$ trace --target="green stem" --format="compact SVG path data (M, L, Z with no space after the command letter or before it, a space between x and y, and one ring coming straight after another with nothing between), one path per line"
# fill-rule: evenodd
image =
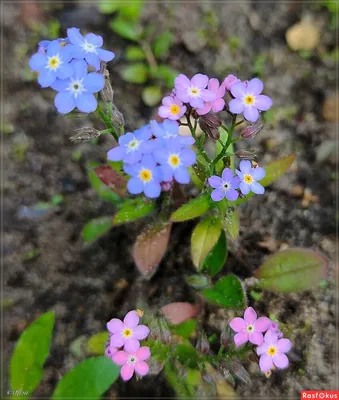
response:
M235 126L238 127L236 126L240 125L246 121L243 119L242 120L236 123Z
M109 131L118 143L119 136L118 138L118 135L116 133L114 128L111 122L110 117L109 119L106 115L102 110L100 106L99 106L97 110L98 113L101 118L106 125Z
M207 162L209 165L211 161L206 152L204 148L201 144L196 135L196 129L197 123L195 120L195 126L193 127L189 116L186 116L188 127L189 125L190 130L192 135L195 140L195 143L199 151L204 158Z
M223 125L222 126L222 127L228 134L227 140L221 151L218 156L214 159L212 163L214 167L223 157L224 157L228 149L228 148L232 142L232 138L234 130L236 125L235 122L235 118L237 117L233 117L232 122L232 124L229 130Z

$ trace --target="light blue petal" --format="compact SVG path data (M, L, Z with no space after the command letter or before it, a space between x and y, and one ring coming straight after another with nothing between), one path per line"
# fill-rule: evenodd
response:
M73 74L73 78L77 79L81 79L85 77L87 74L87 65L85 61L83 60L72 60L70 64L72 67L74 72Z
M83 83L85 87L89 93L93 93L98 92L104 88L105 83L104 78L101 74L93 72L90 72L85 78L83 82Z
M188 167L192 165L196 162L196 154L193 150L189 149L185 149L181 151L180 158L183 165L183 166Z
M211 187L216 189L221 187L223 183L222 179L219 177L215 175L212 176L208 178L208 182Z
M38 82L41 86L41 87L45 88L50 86L55 82L56 78L56 72L49 70L45 70L41 71L38 77Z
M174 178L178 183L185 184L189 183L190 179L190 176L188 170L180 167L174 170Z
M127 133L119 137L119 144L121 145L125 145L129 143L130 141L134 139L134 134L130 132L127 132Z
M75 107L75 102L74 98L70 93L66 92L59 92L56 96L54 102L58 112L65 114L71 112Z
M67 78L71 77L73 74L73 69L70 64L62 64L56 72L59 79L64 80Z
M241 180L238 176L235 176L231 181L231 185L233 189L238 189L240 184Z
M155 140L147 140L149 141L144 141L140 146L140 150L145 154L149 154L154 152L155 151L157 147L157 142L156 144Z
M172 167L171 169L169 165L163 165L160 167L161 173L161 180L167 182L171 181L173 177L173 172Z
M252 182L250 186L253 193L254 192L256 194L264 194L265 190L263 186L257 182Z
M256 182L257 181L260 180L264 178L266 174L266 172L263 167L258 167L252 170L252 176Z
M179 131L179 124L175 121L167 119L163 122L164 129L169 132L169 133L173 135L177 135Z
M79 29L72 27L74 28L68 28L67 31L67 36L69 40L72 44L80 44L84 42L84 39L79 30Z
M216 202L221 201L225 196L225 192L223 190L219 189L216 189L212 191L211 196L212 200Z
M73 44L69 45L71 48L72 53L72 57L76 59L84 59L86 55L86 53L84 49L78 45L74 45Z
M156 165L156 162L153 156L149 154L145 155L144 155L142 159L142 166L143 166L150 169L154 169Z
M66 90L67 86L68 88L71 82L70 79L63 79L65 80L60 79L56 79L56 80L51 86L51 88L57 91L62 91Z
M108 151L107 154L107 159L110 161L121 161L123 158L125 153L123 148L120 146L116 146Z
M99 35L97 35L93 33L90 33L86 34L85 37L84 37L86 41L92 44L96 47L101 47L103 44L103 38Z
M134 176L138 175L138 170L139 172L140 166L137 164L124 164L123 167L124 172L129 175Z
M124 160L125 163L130 164L134 164L140 161L142 157L142 152L139 150L136 150L132 151L128 152L130 153L125 153Z
M180 141L181 145L186 146L190 146L194 144L195 143L195 139L191 136L178 136L180 137Z
M51 42L50 40L43 40L39 42L39 46L43 48L46 51L48 47Z
M167 164L168 159L169 155L168 150L163 148L159 148L161 149L157 149L154 153L154 157L156 161L160 164Z
M92 53L86 53L85 58L86 62L91 66L95 68L96 71L100 70L100 60L98 56L96 54Z
M144 191L145 195L149 198L156 198L160 196L161 191L161 187L159 183L153 181L145 185L144 186Z
M152 134L149 124L147 124L141 128L134 131L135 136L140 140L147 140L151 138Z
M66 63L70 62L70 61L73 57L73 52L74 46L69 44L63 47L61 47L61 50L60 55L63 61Z
M143 190L143 185L140 179L134 177L130 179L127 184L127 188L130 194L140 194Z
M152 132L154 136L159 137L165 136L164 135L164 130L162 129L162 125L157 122L158 121L152 120L150 123L150 127Z
M97 107L97 101L94 95L90 93L81 93L76 99L76 105L77 107L81 112L88 113L95 111Z
M234 201L238 199L239 195L238 191L237 191L233 189L229 189L226 193L226 198L231 201Z
M51 57L56 55L57 54L61 53L61 48L60 44L57 40L53 40L49 45L47 49L47 56Z
M108 62L114 59L115 55L113 52L106 50L102 49L98 48L100 49L97 49L97 53L101 61Z
M248 160L242 160L240 163L239 167L241 172L246 173L244 174L248 174L251 171L252 167L251 162Z
M30 58L29 63L30 68L34 71L38 71L43 70L47 63L47 58L45 54L37 53Z
M249 193L250 189L250 185L244 182L241 182L239 186L240 190L241 190L242 194L247 195Z

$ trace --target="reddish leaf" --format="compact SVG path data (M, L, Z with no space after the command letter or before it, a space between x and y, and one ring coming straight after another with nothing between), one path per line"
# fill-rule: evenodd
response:
M161 311L166 318L167 318L169 322L175 325L181 324L187 320L196 316L200 310L199 306L184 302L175 302L162 307Z
M126 186L127 182L125 178L112 169L109 165L105 165L94 168L94 171L100 180L106 185L114 192L118 194L119 196L123 197L126 193Z
M167 249L171 230L172 223L158 223L158 224L149 226L138 236L134 245L132 254L135 263L138 269L144 277L149 278L156 272L157 268Z

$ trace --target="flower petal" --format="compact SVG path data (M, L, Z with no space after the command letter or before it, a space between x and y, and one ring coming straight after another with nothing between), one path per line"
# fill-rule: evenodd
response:
M231 87L231 91L232 95L236 98L240 98L244 96L247 90L246 86L241 82L237 82L239 83L234 83Z
M74 97L70 94L66 92L59 92L56 96L54 100L54 103L58 111L59 112L63 114L69 113L71 111L75 108L75 102Z
M122 336L120 332L113 334L110 339L110 344L111 346L119 348L123 346L125 342L125 338Z
M263 334L259 332L253 332L249 333L249 341L254 344L260 346L263 342Z
M151 357L151 353L149 347L145 346L143 346L139 348L139 349L136 353L136 355L139 361L143 361L149 359Z
M87 63L91 66L95 68L96 71L100 70L100 60L98 56L96 54L92 53L86 53L85 59Z
M139 349L140 345L139 341L135 339L125 339L124 348L125 351L129 353L134 353Z
M73 78L77 79L81 79L85 77L87 74L87 65L85 61L83 60L72 60L71 63L70 63L74 71Z
M249 121L254 123L255 122L257 121L259 117L259 113L257 108L254 106L247 106L249 107L245 107L244 112L244 118Z
M207 87L208 83L208 76L200 73L198 73L192 77L191 82L192 86L194 86L203 89Z
M190 180L190 176L188 171L186 168L182 168L180 167L174 170L174 179L179 183L184 184L188 184Z
M264 332L268 330L271 324L271 320L269 318L265 317L259 317L254 323L254 325L255 331L260 332Z
M60 68L56 71L57 73L57 77L63 80L64 79L71 77L73 73L73 69L70 64L64 64L60 66Z
M190 86L190 81L187 76L183 74L179 74L175 79L174 84L176 89L178 87L186 88Z
M216 201L221 201L225 196L225 192L223 190L219 189L216 189L212 191L211 196L212 200L218 202Z
M245 311L244 315L244 319L247 324L254 324L257 318L257 315L255 311L252 307L248 307Z
M97 49L97 53L101 61L108 62L114 59L115 55L113 52L107 50L101 49Z
M215 92L205 89L206 90L202 90L201 94L201 98L206 102L214 102L217 98L217 96Z
M56 78L56 74L54 71L48 70L42 70L39 75L38 78L38 82L41 86L43 88L49 87L50 86L55 82Z
M204 115L208 113L211 109L212 107L211 103L205 103L203 107L196 110L198 115Z
M268 348L269 348L269 344L268 344L264 342L263 344L256 348L258 349L256 349L257 355L259 355L260 356L267 352Z
M255 100L255 104L258 109L262 111L265 111L272 107L272 99L269 97L265 95L258 95Z
M229 324L232 329L236 332L240 332L246 329L246 323L243 318L237 317L236 317L232 319Z
M135 371L138 375L143 376L147 375L147 374L149 371L149 367L147 363L143 361L139 361L135 363Z
M131 379L134 373L134 365L130 364L124 364L120 371L121 378L125 381L127 381Z
M229 182L231 181L233 177L233 173L231 169L229 168L225 168L222 173L222 180L225 182Z
M132 194L140 194L143 190L143 185L139 178L132 178L128 181L127 186L128 192Z
M135 310L131 310L133 311L128 312L125 317L123 321L126 326L133 329L137 327L139 323L139 317L136 311Z
M168 118L170 115L170 111L168 107L164 106L160 106L158 110L158 115L163 118Z
M241 182L239 186L240 190L242 194L247 195L250 191L250 187L247 183L243 182Z
M248 83L247 88L248 92L249 92L254 95L260 95L260 94L263 90L264 86L262 81L261 80L257 78L252 78Z
M92 93L83 93L77 97L75 101L76 101L76 105L77 107L81 112L88 113L95 111L97 108L97 101L95 97Z
M269 345L274 344L275 346L278 340L277 334L272 331L268 330L265 335L264 337L265 343L268 343Z
M34 71L39 71L44 68L47 62L47 58L46 55L38 53L36 53L30 58L29 63L30 68Z
M265 169L261 167L257 167L252 170L252 177L257 181L263 179L266 174L266 173Z
M201 98L195 97L190 97L190 101L189 99L190 105L194 108L202 108L204 106L204 102Z
M292 345L291 341L288 339L285 338L283 339L278 340L277 345L277 350L282 353L286 353L287 352L291 349Z
M254 182L249 185L252 191L256 194L263 194L265 191L264 187L260 184L258 182Z
M114 318L113 318L106 324L107 328L108 331L114 334L115 333L122 331L124 327L123 323L120 319Z
M88 42L95 46L96 47L101 47L103 44L103 38L99 35L97 35L93 33L89 33L85 35L84 39Z
M262 372L267 372L271 370L273 366L273 362L272 357L266 354L264 354L260 357L259 364L260 368Z
M212 109L215 113L219 112L223 110L225 106L225 101L222 99L220 98L214 101L213 101L212 105Z
M233 189L229 189L226 193L226 197L228 200L233 201L237 200L239 196L239 192Z
M188 167L192 165L196 162L196 154L193 150L189 149L185 149L181 151L180 157L182 164L184 167Z
M89 93L93 93L98 92L104 88L105 83L103 75L93 72L87 75L84 79L83 83L85 87Z
M115 146L117 147L113 148L107 152L107 159L110 161L121 161L123 158L125 153L123 148L120 146Z
M133 331L133 337L139 340L143 340L144 339L148 336L150 331L148 327L144 325L138 325Z
M241 171L242 172L246 174L250 173L251 169L252 169L252 165L250 161L248 160L242 160L240 163L239 167Z
M235 114L239 114L243 112L245 107L242 101L238 99L232 99L229 104L229 109L231 113Z
M212 188L220 188L222 186L223 182L221 178L217 176L214 175L209 178L208 177L208 182Z
M149 198L156 198L160 196L161 191L161 187L159 183L154 181L144 185L144 191L145 195Z
M234 336L234 340L236 347L238 347L243 344L247 342L249 338L249 336L247 332L245 331L243 331L238 333Z
M128 356L129 356L127 352L123 351L118 351L117 353L113 355L112 359L114 363L118 365L122 365L126 364L127 360L128 360Z
M288 357L284 354L283 353L279 353L272 357L274 365L279 368L282 369L284 369L288 367L289 363Z
M84 42L84 39L80 32L78 28L72 27L74 28L68 28L67 31L67 36L69 40L72 44L80 44Z

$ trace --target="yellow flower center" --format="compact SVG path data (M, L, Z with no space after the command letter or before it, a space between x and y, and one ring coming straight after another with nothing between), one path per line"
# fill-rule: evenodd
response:
M173 166L173 167L177 167L180 163L180 159L179 156L175 155L171 155L169 158L169 164Z
M60 63L60 62L59 58L54 56L49 59L48 64L51 69L54 69L58 67Z
M244 181L249 184L253 182L253 179L251 175L247 174L245 174L244 177Z
M122 335L126 338L130 337L132 334L133 333L131 329L127 328L123 330Z
M254 102L254 97L251 95L247 95L244 100L246 101L244 102L248 105L252 105Z
M170 110L171 114L176 115L180 112L180 107L178 105L174 104L170 107Z
M192 96L198 96L200 93L200 89L198 88L193 87L189 89L189 94Z
M61 43L60 41L60 46L63 47L65 47L67 45L67 41L62 41Z
M133 140L129 142L128 147L132 149L133 149L137 146L138 142L137 140Z
M152 178L152 172L150 170L146 169L142 169L140 172L139 176L142 181L145 182L149 182Z
M274 356L277 352L277 350L275 346L270 346L267 351L267 354L270 356Z

